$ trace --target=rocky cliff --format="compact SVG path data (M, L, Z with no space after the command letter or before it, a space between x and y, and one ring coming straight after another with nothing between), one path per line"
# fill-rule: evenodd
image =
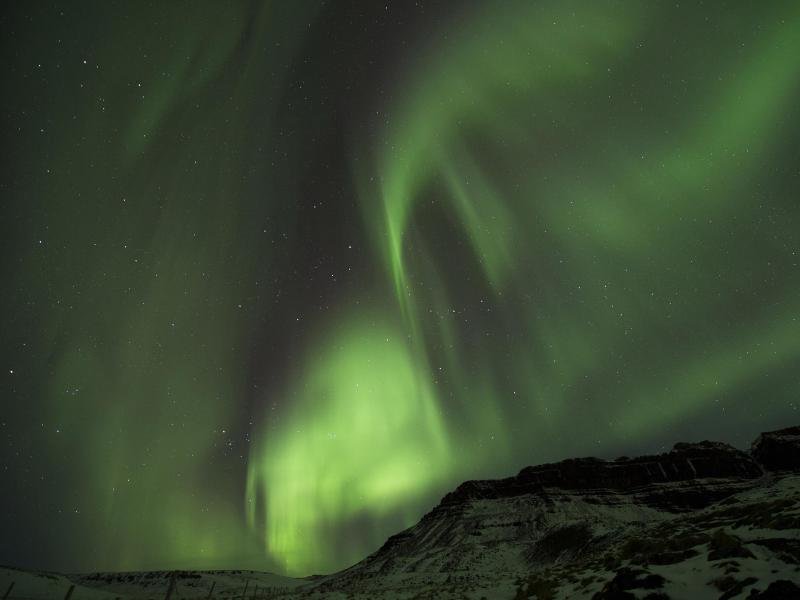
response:
M355 566L320 582L315 593L345 592L366 597L412 597L435 590L433 597L505 597L690 598L745 597L795 584L800 576L800 426L761 435L748 453L719 442L681 443L665 454L607 461L589 457L524 468L516 476L497 480L467 481L450 493L416 525L390 538L378 551Z
M726 444L706 441L694 444L679 443L668 453L631 459L624 457L611 462L593 458L571 459L557 463L523 468L517 476L499 480L468 481L444 497L440 506L452 506L479 499L497 499L528 495L546 495L548 488L602 496L622 493L635 495L642 504L677 511L704 506L729 494L723 482L728 481L740 487L763 475L764 470L753 457ZM715 486L697 486L693 483L705 479L717 480Z
M762 433L752 445L751 454L756 461L765 469L771 471L800 471L800 427L793 427L777 431Z
M504 479L463 482L414 526L388 539L378 551L347 570L328 576L298 580L254 572L106 573L72 576L0 568L0 584L6 589L15 582L22 598L62 598L71 584L77 597L162 598L174 581L175 598L218 598L413 599L514 599L565 600L575 598L602 600L692 600L701 599L800 600L800 426L761 434L747 453L719 442L681 443L665 454L612 460L585 458L523 468L517 475Z

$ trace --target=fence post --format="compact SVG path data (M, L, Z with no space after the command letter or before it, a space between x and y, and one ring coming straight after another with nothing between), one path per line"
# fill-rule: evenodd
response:
M15 582L12 581L3 597L3 600L7 600L11 592L15 585Z
M241 597L242 600L245 600L246 595L248 586L249 584L249 579L245 581L245 584Z
M176 576L175 572L171 572L170 579L168 589L166 595L165 600L170 600L175 590L176 584L175 578Z
M254 588L253 593L251 598L254 600L257 598L257 594L258 590L259 589L257 583Z
M69 600L71 597L74 591L75 587L74 583L73 585L71 585L64 598L64 600Z
M212 585L207 597L207 599L211 599L215 588L216 582L217 581L212 581Z

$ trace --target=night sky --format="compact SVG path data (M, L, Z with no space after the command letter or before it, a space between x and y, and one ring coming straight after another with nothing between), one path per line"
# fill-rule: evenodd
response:
M70 571L193 568L252 568L301 575L348 567L428 511L444 493L465 479L508 476L526 465L584 455L607 457L664 451L675 441L717 438L744 448L759 431L797 424L800 395L800 4L792 0L763 3L598 1L398 2L120 2L5 2L2 7L2 176L0 186L0 564Z

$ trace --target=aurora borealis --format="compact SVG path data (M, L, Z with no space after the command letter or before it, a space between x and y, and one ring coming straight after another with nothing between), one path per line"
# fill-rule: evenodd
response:
M0 563L68 571L193 568L252 568L302 576L346 567L378 548L388 536L416 522L442 495L467 478L508 476L526 465L578 455L614 456L662 450L668 442L712 437L743 446L758 432L797 423L800 378L800 7L796 2L679 4L624 1L344 2L25 2L3 6L3 170L0 215L3 272Z

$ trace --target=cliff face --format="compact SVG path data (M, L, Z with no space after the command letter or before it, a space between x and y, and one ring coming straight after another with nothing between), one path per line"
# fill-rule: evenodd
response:
M720 486L707 486L708 497L693 493L681 495L681 485L663 486L670 483L679 484L705 479L731 480L741 484L763 476L763 469L751 456L726 444L706 441L695 444L677 443L672 451L659 455L609 461L593 458L571 459L557 463L523 468L517 476L498 480L468 481L444 497L440 506L455 505L477 499L498 499L534 494L545 495L548 489L568 490L581 494L605 494L612 493L643 494L640 501L649 505L660 505L664 508L678 510L705 506L720 495Z
M600 600L800 599L800 426L761 434L747 453L716 441L677 445L665 454L607 461L589 457L524 468L515 476L503 479L465 482L448 495L414 526L388 539L377 552L350 568L329 576L298 580L254 572L106 573L71 576L0 568L0 584L18 583L22 598L62 598L69 585L77 584L75 597L162 598L174 578L177 597L244 597L336 599L514 599L565 600L577 598Z
M729 560L759 557L773 574L755 579L767 583L786 573L797 579L800 543L800 427L762 434L748 453L719 442L681 443L665 454L612 461L584 458L525 468L515 476L497 480L467 481L450 493L416 525L390 538L378 551L354 567L323 580L316 591L361 590L374 596L398 594L399 590L444 589L516 590L528 594L525 578L545 576L560 583L581 577L585 584L581 590L573 589L566 595L598 594L624 569L637 568L646 575L654 573L647 566L659 562L663 568L688 569L683 563L702 557L699 572L708 576L696 590L675 597L717 597L722 593L712 585L716 546L733 547L722 552ZM664 589L683 585L679 580L670 584L664 573ZM634 573L625 580L634 588L639 577ZM759 531L750 543L742 531ZM702 593L710 585L716 596ZM722 570L717 578L735 576ZM774 529L775 537L763 534Z
M751 449L752 456L766 469L773 471L800 471L800 426L772 432L763 433L756 439Z

